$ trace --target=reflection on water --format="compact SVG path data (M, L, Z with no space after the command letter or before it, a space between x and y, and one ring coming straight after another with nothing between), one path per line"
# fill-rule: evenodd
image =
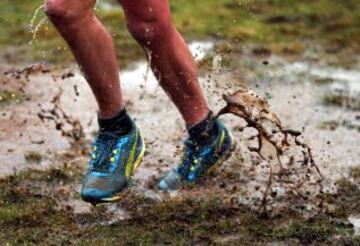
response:
M156 79L152 73L148 68L148 62L144 61L139 62L135 63L134 68L130 70L121 71L120 76L123 90L126 92L128 91L134 93L134 91L145 91L148 93L154 93L158 85L158 83ZM205 58L206 55L212 50L214 46L214 42L207 42L195 41L191 43L190 42L189 47L191 52L196 61L200 61Z
M360 235L360 216L358 215L350 215L352 216L348 216L350 217L348 218L350 222L354 227L355 236L356 235Z
M337 68L326 66L316 66L309 63L303 62L297 62L290 64L286 65L284 70L289 74L294 73L299 75L304 74L318 78L324 80L324 98L326 103L334 104L355 110L360 110L360 71L356 70L349 70L341 68Z

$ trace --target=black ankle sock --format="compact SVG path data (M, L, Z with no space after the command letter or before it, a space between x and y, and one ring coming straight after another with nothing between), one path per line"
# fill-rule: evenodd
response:
M213 113L210 111L206 118L194 126L189 129L188 130L191 139L196 143L201 145L205 145L211 143L217 135L218 130L217 126L216 121L213 116Z
M133 128L134 127L134 123L133 121L128 114L126 110L126 109L121 110L117 115L110 119L101 119L99 116L98 120L100 131L115 133L115 134L122 135L129 133Z

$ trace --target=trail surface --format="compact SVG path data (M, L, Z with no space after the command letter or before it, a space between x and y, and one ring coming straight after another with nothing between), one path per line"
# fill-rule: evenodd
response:
M220 58L215 56L212 71L201 71L200 81L204 88L213 109L217 111L225 105L221 95L236 91L240 86L245 85L267 97L272 110L277 113L287 127L299 130L303 133L303 141L313 148L314 158L325 178L325 191L333 191L333 185L339 178L348 176L350 170L359 164L360 149L359 140L360 133L359 92L360 69L347 70L334 68L324 65L301 62L292 63L275 56L268 57L266 62L258 57L246 54L239 57L240 65L238 70L229 71L221 68ZM42 66L23 70L6 65L1 72L0 82L3 90L9 91L21 96L21 100L11 100L1 105L0 126L0 147L1 176L6 176L27 168L44 169L63 166L58 156L71 152L71 145L66 137L62 136L52 120L42 119L38 115L53 109L53 98L62 91L59 101L64 112L71 117L80 121L85 133L86 139L90 140L97 130L96 105L91 92L83 77L75 66L64 68L57 68L50 66ZM152 197L159 197L158 191L154 191L155 181L164 173L176 165L179 160L182 141L186 135L183 123L176 109L148 70L145 62L137 62L132 69L120 73L125 97L128 104L128 109L136 120L148 144L148 150L142 166L134 177L136 188ZM255 187L265 185L267 181L266 171L254 170L252 156L248 150L254 143L254 132L248 128L243 129L246 123L233 116L221 117L233 131L238 142L237 151L222 169L223 173L240 175L242 182L238 184L241 191L237 199L242 203L249 203L261 197L263 191ZM192 43L191 48L199 61L208 53L211 53L212 43ZM77 156L73 153L66 161L69 165L74 164L85 170L87 157L83 155ZM82 209L85 205L77 200L67 204ZM84 144L84 149L88 148L90 144Z

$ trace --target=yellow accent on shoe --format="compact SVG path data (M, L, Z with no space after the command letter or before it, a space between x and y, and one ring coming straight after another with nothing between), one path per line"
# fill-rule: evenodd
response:
M134 143L131 149L127 164L126 165L126 167L125 174L128 179L133 173L136 168L140 165L139 160L141 163L140 157L142 158L142 156L144 153L144 145L142 151L136 161L135 159L134 161L136 149L139 139L138 141L139 132L137 128L136 131L135 135L136 141L134 141ZM142 139L141 137L141 141L143 141Z
M212 172L225 162L226 160L230 158L232 154L236 147L236 144L235 139L231 132L229 131L228 130L229 138L230 136L231 147L228 153L216 162L211 168L207 170L207 173L211 173ZM222 132L225 134L225 131ZM225 135L224 136L225 138Z
M200 163L199 162L198 158L197 160L196 158L193 162L196 164Z
M225 139L225 130L222 130L220 140L218 144L218 148L219 147L224 143Z
M123 191L118 194L115 194L114 196L107 198L100 199L104 202L109 203L116 202L124 198L129 194L129 190L124 191L126 192ZM134 163L133 164L133 169L131 175L134 174L135 170L140 166L146 150L146 146L144 141L141 137L141 141L143 142L143 147L138 157ZM135 151L134 154L135 156ZM128 169L128 166L127 167Z
M118 154L118 150L116 149L114 149L113 152L113 154L116 154L114 155Z
M113 157L111 157L110 160L110 162L113 162L111 163L115 162L115 158Z
M137 160L135 161L134 166L133 173L139 168L142 162L142 160L145 154L146 148L146 146L144 141L141 137L142 144L143 142L143 147L141 151Z
M144 141L141 137L141 141L143 142L143 147L137 159L133 164L133 168L134 167L131 174L135 174L133 173L137 170L136 169L140 167L142 160L145 154L146 148L146 146ZM124 198L129 192L129 190L120 193L108 198L103 198L102 201L105 202L115 202L120 200Z

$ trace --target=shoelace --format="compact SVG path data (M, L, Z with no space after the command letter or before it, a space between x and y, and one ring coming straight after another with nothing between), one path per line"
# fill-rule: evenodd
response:
M182 176L185 176L188 172L189 170L193 169L193 165L196 164L198 164L199 160L200 153L197 145L190 140L186 140L185 143L184 155L183 157L182 164L183 165L179 166L179 171Z
M106 172L110 170L111 164L109 158L111 155L115 145L116 141L115 142L116 136L110 133L105 132L101 132L96 139L95 143L93 145L93 150L91 154L92 164L92 171L97 171Z
M190 172L195 171L195 166L199 164L206 155L211 151L210 147L209 145L207 149L205 145L203 148L193 142L193 141L189 139L185 141L185 146L183 159L182 163L183 163L179 168L178 170L182 176L183 176L187 175L190 170Z

